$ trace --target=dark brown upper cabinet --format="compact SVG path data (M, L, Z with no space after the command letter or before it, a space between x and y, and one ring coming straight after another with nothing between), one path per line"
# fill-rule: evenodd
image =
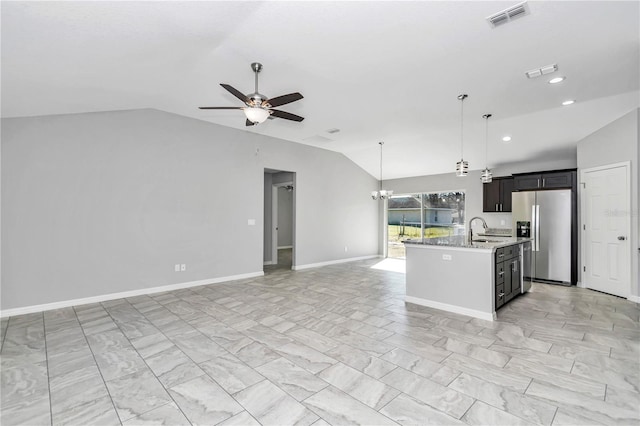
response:
M511 196L514 186L514 179L511 177L499 177L493 178L492 182L483 184L483 212L512 212L512 200Z
M514 175L514 191L522 191L548 189L557 189L566 188L570 189L574 187L575 170L563 170L561 171L545 172L539 173L517 174Z

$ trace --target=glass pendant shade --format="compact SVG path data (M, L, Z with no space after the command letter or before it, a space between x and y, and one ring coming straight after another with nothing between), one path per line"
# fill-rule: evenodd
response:
M466 161L462 159L460 161L456 163L456 176L460 177L464 177L468 175L468 170L469 166L467 161Z
M485 168L482 172L481 179L482 183L488 183L492 182L492 171L487 168Z
M248 107L243 109L247 119L251 122L255 124L263 123L269 116L270 114L268 110L260 107Z

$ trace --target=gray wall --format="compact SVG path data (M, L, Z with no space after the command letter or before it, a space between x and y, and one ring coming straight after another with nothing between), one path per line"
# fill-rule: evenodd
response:
M292 216L293 210L293 192L288 191L285 187L279 187L278 192L278 240L277 247L285 247L292 246L293 228Z
M376 225L379 221L376 203L372 203L368 194L378 186L376 180L341 154L153 110L129 111L2 119L2 310L185 282L211 279L261 271L263 262L264 168L296 171L297 265L301 265L378 254ZM187 272L174 273L175 263L187 263ZM256 219L256 226L248 226L248 219Z
M640 295L640 285L638 277L639 218L638 211L639 186L638 171L639 152L638 148L640 131L640 109L635 109L622 117L588 136L578 143L577 158L579 170L616 163L630 161L631 165L631 189L631 233L630 237L631 255L631 295L636 296Z

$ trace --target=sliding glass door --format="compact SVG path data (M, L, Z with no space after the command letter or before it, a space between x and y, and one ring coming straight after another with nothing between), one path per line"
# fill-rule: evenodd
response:
M405 251L403 241L409 239L432 238L455 235L465 235L465 194L461 191L441 191L437 192L392 196L388 201L388 220L387 224L388 246L388 257L397 258L405 258Z

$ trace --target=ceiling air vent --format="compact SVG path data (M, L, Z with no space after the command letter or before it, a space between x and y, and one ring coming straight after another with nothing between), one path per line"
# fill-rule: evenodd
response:
M528 6L526 2L523 2L499 12L490 16L486 18L492 27L496 27L511 21L512 20L528 14L529 12Z

